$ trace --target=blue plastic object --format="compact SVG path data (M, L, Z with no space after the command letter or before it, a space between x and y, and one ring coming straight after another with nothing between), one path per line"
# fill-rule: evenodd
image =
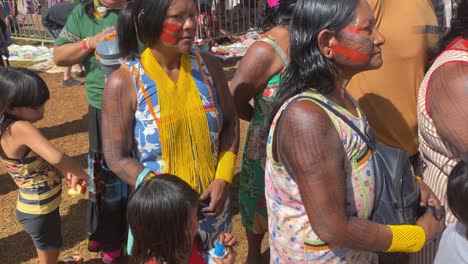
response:
M216 257L221 258L225 255L225 250L226 250L224 245L220 244L219 239L217 239L215 244L214 253Z

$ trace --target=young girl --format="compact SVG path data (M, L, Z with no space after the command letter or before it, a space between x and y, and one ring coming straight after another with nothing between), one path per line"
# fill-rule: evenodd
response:
M461 160L453 169L448 177L447 190L447 201L450 209L457 219L454 223L448 225L442 236L434 263L437 264L453 263L462 264L468 264L468 180L468 152L462 156Z
M59 209L62 188L61 177L66 177L67 185L74 189L86 190L88 176L79 164L68 156L57 149L49 142L33 124L43 118L45 102L49 99L49 91L47 85L36 73L24 68L1 68L0 73L0 86L7 91L6 107L0 105L0 109L5 108L5 111L0 118L0 162L5 168L19 187L16 215L25 230L31 237L36 248L40 264L56 264L62 243ZM67 262L80 262L80 257L70 257Z
M201 208L198 194L186 183L178 177L167 174L163 174L145 181L134 191L130 197L127 210L127 217L129 226L134 238L134 242L131 253L134 263L157 264L205 264L209 258L206 250L216 239L207 238L205 234L199 233L199 218ZM216 263L223 264L234 263L236 258L234 247L236 240L231 234L221 232L218 238L220 243L226 246L228 254L224 259L215 258L211 259Z

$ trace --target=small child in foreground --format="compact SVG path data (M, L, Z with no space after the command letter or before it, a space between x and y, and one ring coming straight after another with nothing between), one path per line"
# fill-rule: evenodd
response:
M468 153L465 153L462 157L460 162L453 168L448 178L447 191L447 196L448 206L457 219L454 223L449 224L443 233L440 242L437 254L434 263L439 264L455 263L460 264L468 264Z
M200 205L199 196L187 183L175 176L167 174L163 174L145 181L131 194L127 209L127 217L129 226L134 238L134 242L131 252L133 263L144 264L207 264L209 260L207 249L202 246L199 230ZM228 253L223 259L214 258L210 260L220 264L234 264L236 259L236 252L234 248L236 240L230 233L221 233L218 237L220 243L226 246ZM215 243L216 238L210 240Z
M36 73L24 68L0 68L0 87L6 94L6 100L0 100L0 110L4 110L0 115L0 163L4 166L19 188L16 214L25 231L29 234L33 241L41 264L56 264L62 244L61 225L59 210L62 188L61 177L65 178L68 186L74 189L86 190L88 176L81 166L74 160L53 146L33 124L44 117L44 106L49 97L49 91L47 85ZM58 263L78 263L83 260L78 257L70 257L66 260Z

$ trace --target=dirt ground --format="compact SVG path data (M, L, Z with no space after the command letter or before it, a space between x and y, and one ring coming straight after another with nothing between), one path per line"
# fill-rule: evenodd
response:
M88 147L87 126L87 106L84 87L61 88L62 74L54 74L40 73L50 88L51 98L47 103L45 118L36 124L48 139L56 146L70 156L76 159L85 167ZM38 263L34 246L29 236L22 228L15 216L15 205L17 197L17 188L10 176L6 174L4 170L0 168L0 213L1 217L0 224L0 264L33 263ZM74 199L67 196L65 190L60 210L62 221L62 229L64 244L61 256L78 255L82 256L86 263L101 263L100 254L88 252L86 248L85 215L86 199ZM237 263L244 263L247 251L247 242L237 206L237 194L239 163L238 158L235 181L232 185L233 233L237 238L239 242L237 249L238 254ZM236 60L222 62L229 81L234 74ZM241 149L238 153L242 153L246 131L248 123L241 121ZM263 250L267 249L267 241L263 242ZM127 263L129 259L125 258L118 263Z

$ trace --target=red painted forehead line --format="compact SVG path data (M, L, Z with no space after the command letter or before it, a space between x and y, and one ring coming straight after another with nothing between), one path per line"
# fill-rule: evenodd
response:
M358 34L362 32L362 29L356 26L348 26L343 29L346 32L357 34Z

